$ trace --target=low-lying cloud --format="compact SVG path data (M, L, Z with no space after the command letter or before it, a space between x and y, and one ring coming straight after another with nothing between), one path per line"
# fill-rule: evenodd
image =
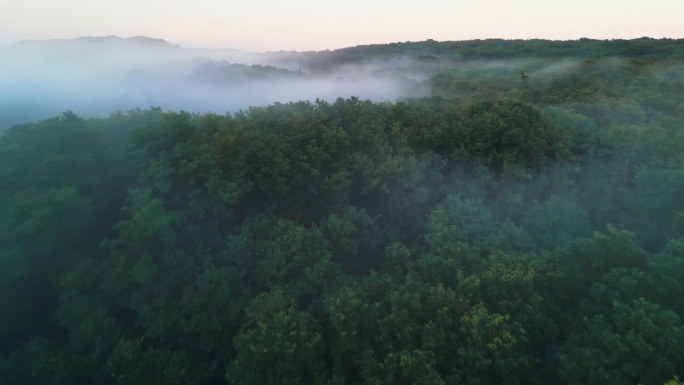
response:
M207 50L183 49L160 40L144 38L123 39L114 37L53 41L20 42L0 49L0 128L14 124L56 116L69 109L82 116L106 116L113 111L158 106L164 109L223 113L271 103L355 96L376 101L395 100L401 97L424 96L429 91L421 86L424 76L410 73L405 61L393 61L342 66L324 71L316 71L307 63L307 53L284 52L276 53L249 53L231 50Z

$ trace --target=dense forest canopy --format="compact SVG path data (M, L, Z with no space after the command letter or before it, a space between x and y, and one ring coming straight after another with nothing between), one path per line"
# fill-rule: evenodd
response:
M11 126L0 133L0 381L4 384L480 384L663 384L684 371L684 40L632 40L424 42L355 47L331 52L279 53L253 65L207 60L198 63L190 80L230 88L238 81L293 81L354 73L354 68L401 85L396 101L376 101L355 97L274 103L225 114L151 108L113 112L107 118L83 117L76 108L53 118ZM179 49L155 42L169 52Z

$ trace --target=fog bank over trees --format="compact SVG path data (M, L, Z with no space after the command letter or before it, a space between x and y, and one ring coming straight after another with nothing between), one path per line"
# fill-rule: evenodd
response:
M45 41L23 41L0 49L0 124L4 126L53 116L67 110L73 110L84 116L105 116L112 111L159 106L165 109L223 113L276 102L323 99L331 101L338 97L356 96L377 101L394 100L399 97L426 96L428 91L419 83L425 74L415 74L402 62L372 62L328 68L323 71L310 65L307 54L291 52L269 53L249 53L232 50L212 50L184 49L161 40L142 37L125 39L108 37Z
M352 47L333 51L252 53L233 50L189 49L147 37L122 38L111 37L85 37L71 40L23 41L0 48L0 127L50 117L70 109L83 116L104 117L113 111L158 106L164 109L222 113L279 102L320 99L333 102L337 97L355 96L376 101L395 101L399 99L435 95L458 95L464 97L486 94L496 87L499 93L519 86L522 71L529 77L529 84L539 92L560 82L569 82L591 73L610 70L613 76L626 76L625 70L639 76L639 81L674 81L668 87L674 87L681 82L682 65L675 59L683 54L678 40L652 39L603 41L589 40L562 42L538 40L521 41L493 40L454 42L426 41ZM592 77L572 88L583 87L576 96L560 95L553 103L563 103L584 94L603 91L591 88ZM671 58L648 67L648 73L634 73L648 63L639 60L645 57Z

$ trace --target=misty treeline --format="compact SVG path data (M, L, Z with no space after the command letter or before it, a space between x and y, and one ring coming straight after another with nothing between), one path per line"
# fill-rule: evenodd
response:
M511 384L661 384L684 372L684 86L680 41L633 40L643 51L608 51L606 42L568 42L569 56L555 58L556 67L540 62L487 61L467 67L450 65L441 55L445 43L405 44L403 48L421 46L421 60L437 69L426 80L432 96L385 103L353 98L270 104L229 114L175 112L156 107L113 113L107 118L83 118L70 111L48 120L12 126L0 135L0 382L4 384ZM372 56L397 47L390 45L352 49L328 55ZM529 54L544 42L515 42ZM488 53L493 42L468 42Z
M159 106L166 110L200 112L233 113L252 106L320 99L332 103L338 98L358 97L364 100L383 101L437 95L472 97L474 93L506 92L518 87L521 70L528 78L528 84L538 92L533 94L535 103L560 103L580 100L591 94L608 92L607 96L616 97L643 87L643 82L655 81L675 94L680 91L683 74L684 40L663 39L551 41L541 40L504 40L496 39L449 42L424 41L352 47L333 51L252 53L233 50L183 48L158 39L139 37L124 39L110 35L106 37L84 37L70 40L24 41L0 48L0 131L12 125L40 120L71 110L83 117L104 117L116 110L126 111L140 107ZM668 103L670 98L657 96L660 103Z

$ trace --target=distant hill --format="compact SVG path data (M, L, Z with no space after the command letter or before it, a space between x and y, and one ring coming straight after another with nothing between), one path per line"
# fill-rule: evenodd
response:
M123 38L118 36L108 35L110 36L86 36L70 39L29 40L22 40L15 43L16 46L53 46L86 45L116 46L127 47L125 46L136 47L173 48L179 48L179 46L172 44L165 40L143 36L136 36L127 38Z

